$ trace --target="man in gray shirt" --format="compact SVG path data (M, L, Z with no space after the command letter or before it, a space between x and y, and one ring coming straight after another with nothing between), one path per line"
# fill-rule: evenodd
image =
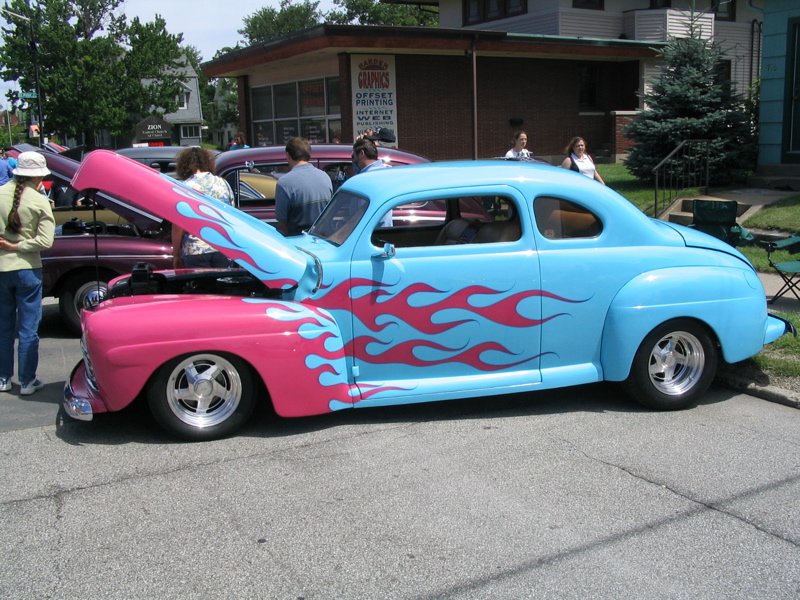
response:
M332 195L332 182L329 176L309 163L311 156L310 144L304 137L294 137L288 141L285 149L290 171L279 179L277 184L275 201L277 228L284 236L298 235L310 227L322 211Z

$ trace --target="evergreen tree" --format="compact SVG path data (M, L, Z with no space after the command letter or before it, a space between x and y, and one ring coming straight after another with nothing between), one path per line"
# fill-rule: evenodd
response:
M3 46L0 50L1 75L6 81L17 80L22 91L35 92L35 76L31 43L35 42L45 130L83 138L89 147L94 145L94 131L105 129L116 135L128 133L142 115L175 112L183 78L173 67L179 66L181 36L167 33L164 20L157 16L153 22L143 23L136 17L129 23L124 15L115 13L123 0L40 0L33 6L26 0L14 0L6 5L8 9L31 20L26 21L4 13L10 24L2 29ZM7 94L14 107L22 104L18 93L14 91Z
M652 170L685 139L711 139L709 173L711 182L718 184L743 179L754 166L756 157L756 139L743 97L735 92L730 81L725 78L722 60L724 54L719 45L703 38L696 17L692 14L689 38L674 38L659 54L663 62L660 75L650 82L652 90L642 95L647 107L625 128L625 135L636 142L627 159L626 166L635 177L652 180Z

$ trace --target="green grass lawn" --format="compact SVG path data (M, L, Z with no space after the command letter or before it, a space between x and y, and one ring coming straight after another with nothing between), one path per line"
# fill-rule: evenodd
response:
M788 232L800 232L800 193L778 201L764 208L748 219L743 225L749 228L757 228L770 230L776 229Z

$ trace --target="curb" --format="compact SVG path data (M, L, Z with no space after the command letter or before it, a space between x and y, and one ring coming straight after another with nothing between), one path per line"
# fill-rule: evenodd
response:
M751 380L741 378L734 375L722 374L718 373L714 381L715 384L732 390L745 393L758 398L790 407L795 408L800 408L800 394L770 385L761 385L756 383Z

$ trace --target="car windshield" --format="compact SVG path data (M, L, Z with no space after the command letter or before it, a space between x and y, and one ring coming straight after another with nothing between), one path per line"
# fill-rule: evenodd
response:
M341 245L356 227L365 213L370 201L366 198L346 192L339 191L332 199L309 231L309 233L328 240L336 245Z

